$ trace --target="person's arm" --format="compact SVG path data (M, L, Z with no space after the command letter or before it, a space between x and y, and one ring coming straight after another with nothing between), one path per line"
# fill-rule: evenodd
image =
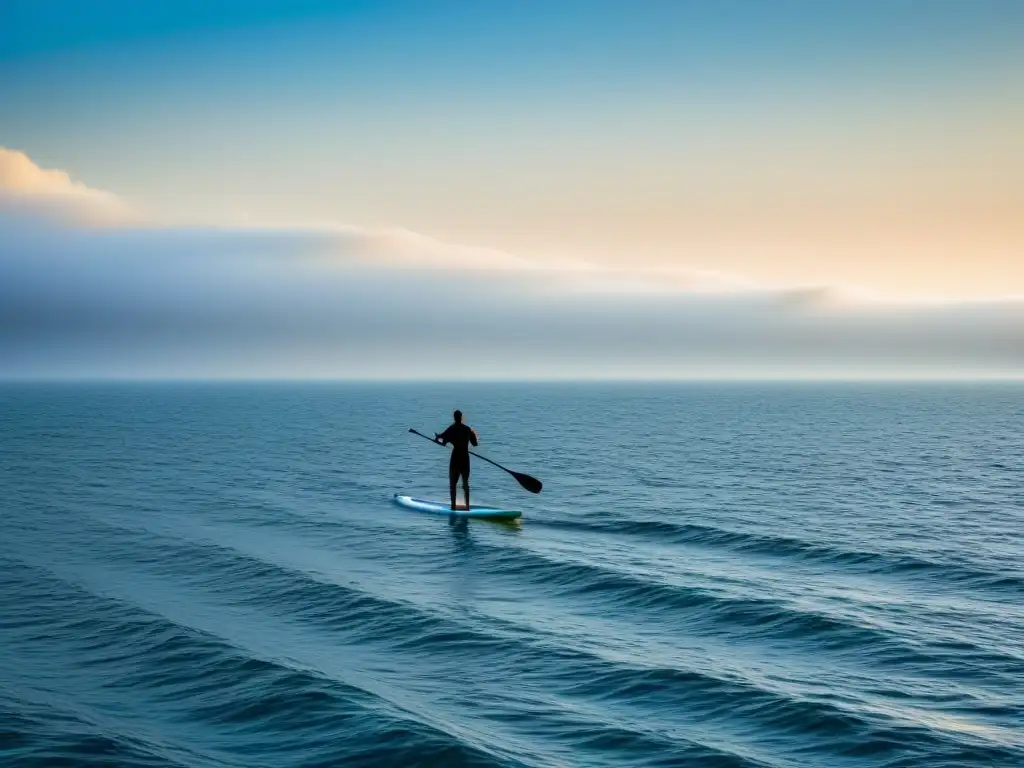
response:
M474 428L470 428L470 440L473 446L478 446L478 437Z
M439 442L443 445L447 445L451 438L451 426L443 432L439 434L435 432L435 441Z

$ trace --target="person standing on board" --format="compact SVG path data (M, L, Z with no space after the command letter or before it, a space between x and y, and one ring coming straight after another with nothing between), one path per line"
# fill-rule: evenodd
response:
M462 422L463 415L460 410L454 410L454 422L444 432L439 434L435 433L434 440L444 445L451 444L453 449L451 454L449 466L449 478L451 505L451 510L456 511L457 486L460 475L462 479L466 509L470 509L470 489L469 485L470 465L469 445L478 446L478 439L476 431Z

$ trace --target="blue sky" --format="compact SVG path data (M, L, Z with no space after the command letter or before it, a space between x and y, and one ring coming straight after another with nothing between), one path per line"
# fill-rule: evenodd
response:
M366 30L384 34L381 44L399 44L412 38L447 37L466 44L466 30L488 45L497 42L522 49L519 35L528 31L536 41L547 31L568 34L577 41L605 45L617 40L619 48L657 53L635 36L640 32L705 48L789 50L791 57L808 44L828 42L830 48L863 50L864 46L904 47L915 40L941 41L940 37L988 45L996 32L1013 34L1006 26L1020 23L1023 11L1013 0L933 0L925 5L909 0L869 0L823 4L805 0L699 2L695 0L665 0L644 2L563 0L556 2L458 2L454 0L394 0L390 2L318 0L150 0L144 4L127 0L46 0L6 0L3 10L6 30L0 50L6 60L78 47L113 45L136 39L184 37L201 31L280 27L295 21L312 20L319 24L336 24L357 35Z

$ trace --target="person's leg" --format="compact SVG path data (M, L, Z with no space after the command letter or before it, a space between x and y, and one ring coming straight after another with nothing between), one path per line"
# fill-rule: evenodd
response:
M470 473L468 463L464 468L462 474L463 490L464 492L465 504L468 511L470 508L470 496L469 475Z
M449 466L449 476L450 496L451 510L456 511L457 486L459 475L459 468L454 463Z

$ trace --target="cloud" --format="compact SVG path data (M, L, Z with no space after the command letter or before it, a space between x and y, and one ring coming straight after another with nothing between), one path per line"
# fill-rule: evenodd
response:
M116 224L127 223L135 218L123 201L113 194L91 188L80 182L72 180L69 174L61 170L41 168L23 152L0 146L0 211L6 211L8 216L15 214L22 218L44 218L52 225L72 223L81 225Z
M695 270L612 269L583 264L538 263L490 249L448 245L411 232L371 231L351 227L249 228L163 226L138 220L99 227L77 206L109 199L58 172L41 170L20 153L4 152L0 205L0 376L305 377L621 378L711 376L1024 376L1024 301L916 304L886 301L837 286L762 286L738 277ZM39 216L18 215L27 198Z
M68 174L62 171L41 169L23 152L0 147L0 189L27 194L89 194L90 190L81 183L72 182Z

